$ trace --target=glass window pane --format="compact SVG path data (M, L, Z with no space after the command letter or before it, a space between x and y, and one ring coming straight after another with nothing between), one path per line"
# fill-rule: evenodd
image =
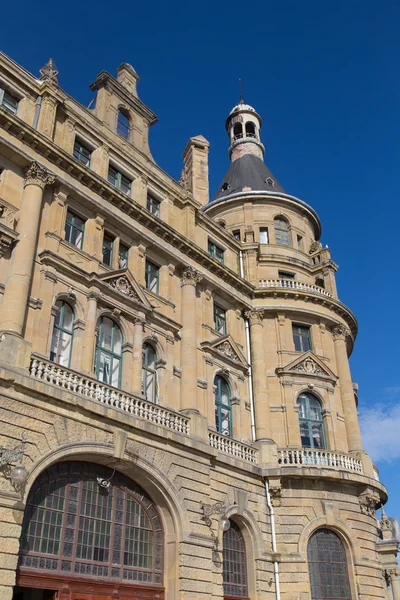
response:
M107 384L111 384L111 357L106 353L99 351L98 368L98 377L99 381Z
M62 325L64 330L72 331L74 316L73 312L69 304L65 303L64 302L63 309L63 321Z
M57 358L57 354L59 345L60 330L54 328L53 331L51 344L50 355L50 360L55 362Z
M260 228L260 243L263 244L268 244L269 240L268 239L268 229L266 228Z
M126 268L128 265L128 258L129 248L125 246L122 244L120 244L119 249L119 258L118 267L119 269Z
M64 332L59 332L61 333L59 341L59 358L58 363L63 366L67 367L69 366L72 338L71 334Z
M114 328L113 353L119 355L123 354L122 353L122 334L120 329L114 322Z
M308 423L300 423L300 431L302 446L306 448L310 448L311 446L311 442L309 430Z
M334 598L338 600L352 600L348 572L346 552L340 539L333 531L326 529L318 529L311 537L309 541L307 550L310 578L312 600L330 600Z
M115 387L119 387L120 375L120 360L113 358L112 363L111 385Z
M113 321L108 318L103 318L100 328L100 343L101 347L107 350L112 351L112 335Z

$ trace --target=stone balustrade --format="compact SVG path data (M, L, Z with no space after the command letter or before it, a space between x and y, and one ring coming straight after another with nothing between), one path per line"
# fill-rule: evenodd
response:
M317 294L332 298L334 297L323 288L315 285L291 279L260 279L259 282L259 287L264 288L281 288L295 290L303 292Z
M209 442L212 447L224 453L243 460L257 465L258 459L257 454L258 454L256 449L242 442L237 441L231 438L209 430Z
M278 452L278 462L281 467L304 466L317 466L332 469L349 471L363 474L363 470L361 460L348 454L333 452L327 450L305 449L280 449Z
M30 373L32 377L43 382L62 388L78 395L86 397L107 406L111 407L147 421L174 431L188 435L190 419L176 412L133 395L114 388L90 377L85 376L39 357L31 356Z

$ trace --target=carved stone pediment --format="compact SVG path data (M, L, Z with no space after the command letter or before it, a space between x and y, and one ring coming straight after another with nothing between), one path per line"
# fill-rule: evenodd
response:
M217 338L209 342L203 342L201 345L204 350L208 350L211 354L217 357L233 363L237 366L247 369L248 368L248 364L242 352L231 335L226 335L226 336Z
M111 288L126 298L142 305L149 309L152 308L140 285L136 281L129 269L126 268L100 275L99 279L105 283Z
M335 384L338 378L329 367L311 351L308 352L295 359L295 360L283 367L276 368L276 372L278 376L289 375L312 377L328 380L332 383Z
M3 257L7 250L11 249L14 244L17 241L19 234L9 227L0 221L0 258Z

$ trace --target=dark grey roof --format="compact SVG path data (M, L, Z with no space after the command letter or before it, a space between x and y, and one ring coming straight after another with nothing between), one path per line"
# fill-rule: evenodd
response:
M285 191L262 160L254 155L246 154L241 157L233 161L220 186L212 201L222 200L232 194L243 191L244 186L256 191L265 191L285 193ZM273 185L266 180L273 180Z

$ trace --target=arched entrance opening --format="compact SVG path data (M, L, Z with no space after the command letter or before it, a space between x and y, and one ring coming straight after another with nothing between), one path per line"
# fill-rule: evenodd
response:
M57 463L44 471L34 483L28 497L23 523L16 588L13 600L81 600L127 600L134 597L152 600L164 599L163 572L164 538L161 521L154 503L141 487L124 475L101 465L76 461Z

